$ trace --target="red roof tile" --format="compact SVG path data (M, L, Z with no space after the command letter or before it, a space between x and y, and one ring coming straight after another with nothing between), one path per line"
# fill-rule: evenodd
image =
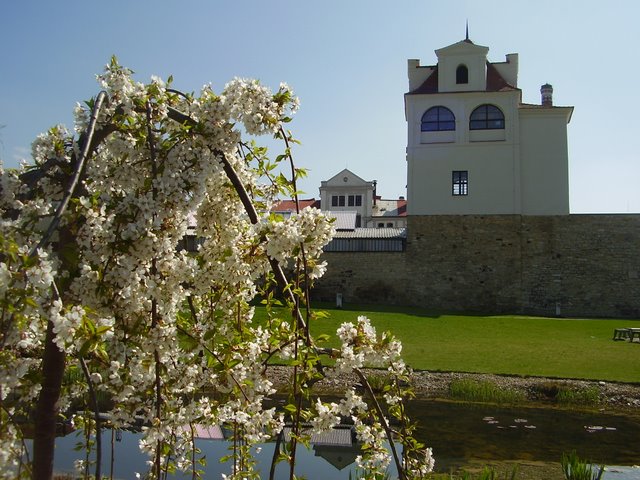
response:
M517 88L509 84L498 71L493 64L487 62L486 91L498 91L517 90ZM433 73L416 89L407 94L425 94L438 93L438 69L436 65Z
M407 216L407 200L405 199L399 199L397 202L398 216Z
M295 200L288 199L286 200L282 200L277 203L272 207L271 211L276 212L296 212L296 204ZM320 200L312 199L301 199L298 201L300 210L307 207L311 207L320 208Z
M423 94L438 93L438 69L436 65L433 72L423 83L423 84L413 91L409 92L409 94Z

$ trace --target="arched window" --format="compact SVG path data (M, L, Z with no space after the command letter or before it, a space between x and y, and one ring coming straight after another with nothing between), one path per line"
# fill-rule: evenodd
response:
M456 84L467 84L468 82L468 68L464 65L459 65L456 70Z
M505 122L504 115L500 109L493 105L485 104L479 106L471 113L469 125L470 130L505 129Z
M448 108L441 106L437 106L431 108L424 113L421 120L421 131L425 132L436 131L451 131L455 130L455 116Z

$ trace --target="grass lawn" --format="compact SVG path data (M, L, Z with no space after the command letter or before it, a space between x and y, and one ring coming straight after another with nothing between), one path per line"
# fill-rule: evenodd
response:
M331 345L336 347L335 330L344 321L355 321L358 315L367 315L379 332L388 330L402 341L404 360L415 370L450 371L575 378L628 382L640 382L640 342L612 341L613 328L640 327L640 320L587 319L566 319L516 316L473 316L433 314L416 308L376 306L372 305L347 305L342 310L319 304L313 309L326 311L330 317L312 320L312 332L315 336L324 333L331 335ZM264 308L256 307L256 317L265 319L266 314Z

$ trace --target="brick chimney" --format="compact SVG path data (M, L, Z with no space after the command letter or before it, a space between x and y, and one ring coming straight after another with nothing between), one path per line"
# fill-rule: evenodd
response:
M550 107L553 106L553 101L552 97L553 93L553 86L547 83L542 85L540 89L541 95L541 100L542 106Z

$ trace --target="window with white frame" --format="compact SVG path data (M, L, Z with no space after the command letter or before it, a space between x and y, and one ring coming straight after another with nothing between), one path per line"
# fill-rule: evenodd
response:
M452 171L452 196L464 196L468 195L468 171Z
M344 207L345 205L345 196L343 195L333 195L332 198L331 203L332 207Z
M348 199L348 206L361 206L362 204L362 195L349 195L347 201Z

